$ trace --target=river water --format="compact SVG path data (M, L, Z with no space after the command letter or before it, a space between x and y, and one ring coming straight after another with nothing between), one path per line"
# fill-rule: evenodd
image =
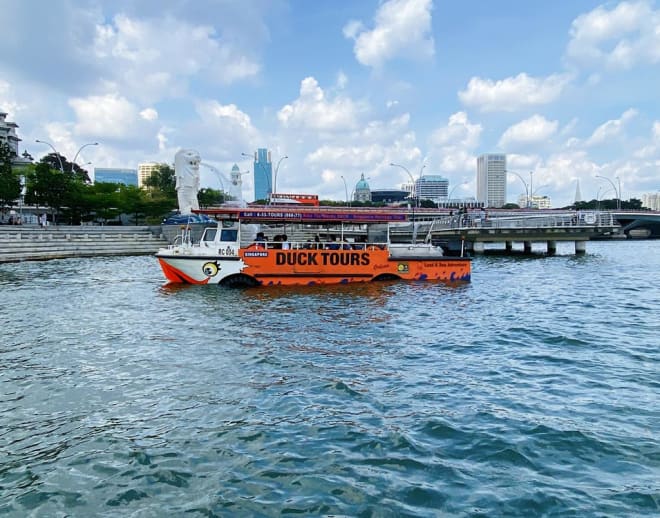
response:
M0 347L0 514L10 516L423 516L658 516L660 506L660 241L589 242L586 256L571 256L572 246L560 245L557 256L531 258L477 257L473 262L472 283L454 286L429 283L387 283L320 288L231 290L215 287L167 287L153 257L101 258L0 265L2 341Z

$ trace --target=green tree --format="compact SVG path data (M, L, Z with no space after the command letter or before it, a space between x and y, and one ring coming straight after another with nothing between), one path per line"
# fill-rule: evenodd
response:
M47 163L52 169L61 171L66 175L70 177L74 180L89 184L91 183L87 170L84 169L77 164L72 163L64 156L53 152L43 157L40 161Z
M27 190L25 199L26 203L30 203L39 206L45 206L49 207L55 211L54 217L56 223L59 213L63 207L68 207L75 199L73 191L75 182L72 175L64 173L58 168L53 170L47 161L40 161L29 174L27 180Z
M135 225L139 224L140 218L145 218L145 212L148 202L147 193L143 190L135 186L119 185L119 207L123 213L131 216Z
M10 146L5 142L0 142L0 209L13 206L21 193L21 184L19 175L14 172L12 168L12 155Z
M221 191L210 188L202 188L198 193L198 199L201 208L220 205L226 200L225 192Z
M166 164L160 164L157 169L152 172L150 177L146 179L145 184L152 192L156 191L163 194L165 196L176 200L176 181L175 172L173 168Z

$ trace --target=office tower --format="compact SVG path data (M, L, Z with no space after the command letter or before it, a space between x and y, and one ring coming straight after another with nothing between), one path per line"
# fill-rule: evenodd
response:
M486 207L501 208L506 202L506 155L502 154L485 154L477 157L477 200L482 203Z
M270 151L264 148L259 148L255 154L254 161L254 184L255 200L268 200L272 191L272 164Z
M415 197L420 200L432 200L436 202L440 200L446 200L448 195L448 179L445 178L439 175L426 175L415 181Z

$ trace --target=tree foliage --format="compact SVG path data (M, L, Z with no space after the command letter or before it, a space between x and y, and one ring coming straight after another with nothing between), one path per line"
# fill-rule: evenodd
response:
M69 161L65 156L54 153L50 153L43 157L40 162L48 164L52 169L60 171L69 176L74 180L89 184L91 182L87 171L81 167L76 163L75 164Z
M12 155L10 146L5 142L0 142L0 209L7 207L11 207L20 196L21 188L20 176L12 170Z

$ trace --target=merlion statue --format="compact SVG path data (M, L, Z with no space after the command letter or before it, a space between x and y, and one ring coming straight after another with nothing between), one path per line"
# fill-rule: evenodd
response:
M197 196L200 186L200 178L199 167L201 159L197 151L189 149L182 149L175 154L175 174L176 182L175 186L177 193L180 214L190 214L193 209L199 209L199 204Z

